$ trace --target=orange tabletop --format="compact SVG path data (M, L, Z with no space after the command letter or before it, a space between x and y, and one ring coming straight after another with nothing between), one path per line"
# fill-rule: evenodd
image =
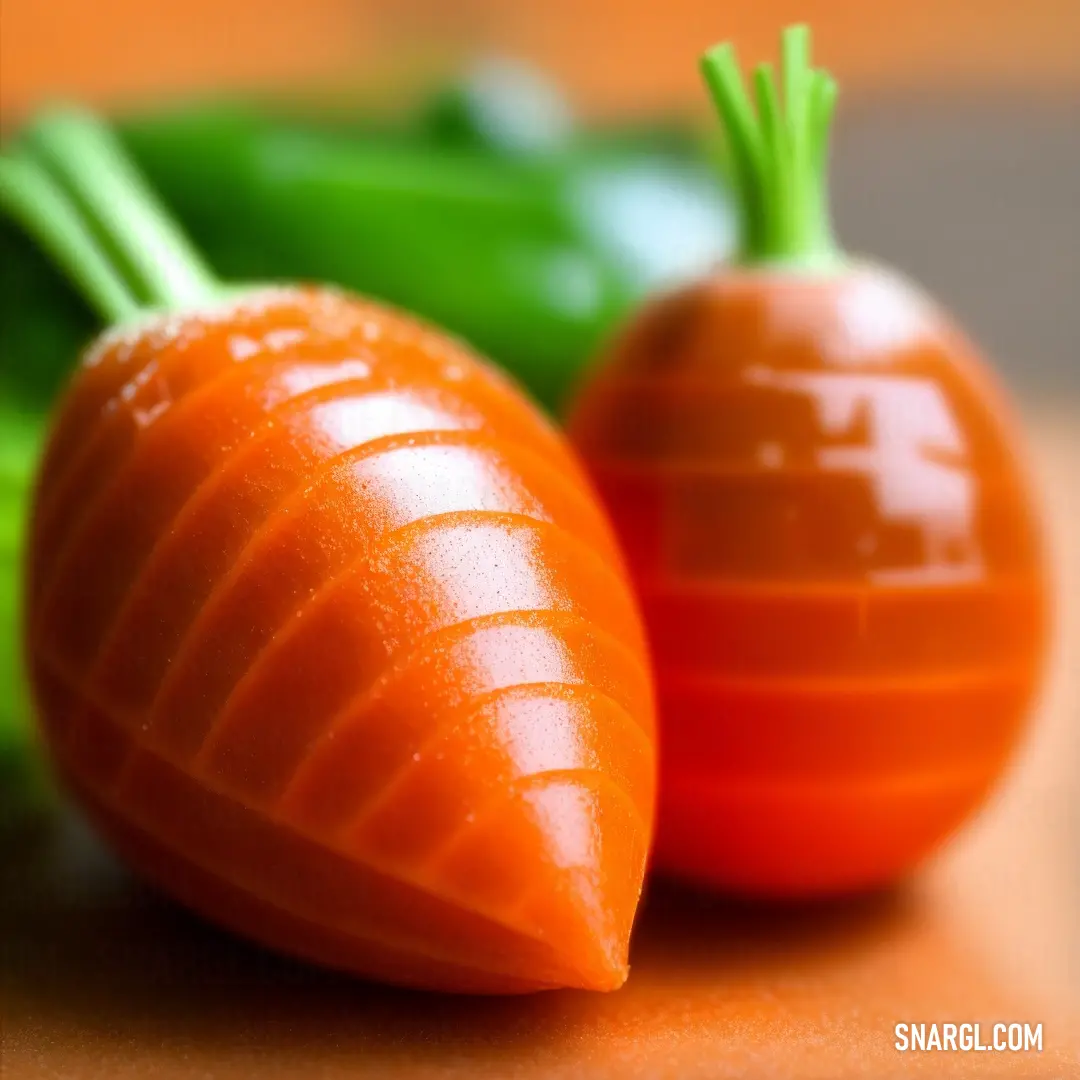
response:
M638 920L628 985L612 995L560 991L511 1000L454 998L379 988L282 960L221 935L136 883L114 864L72 816L15 816L0 831L0 918L2 922L2 1074L5 1080L294 1080L495 1080L563 1078L578 1080L719 1080L727 1078L1080 1077L1080 406L1028 409L1035 461L1050 516L1061 630L1041 707L1018 760L991 805L916 880L891 893L854 902L798 908L741 906L656 883ZM1042 1024L1043 1051L1037 1052L898 1052L895 1024L980 1022L985 1043L997 1022Z

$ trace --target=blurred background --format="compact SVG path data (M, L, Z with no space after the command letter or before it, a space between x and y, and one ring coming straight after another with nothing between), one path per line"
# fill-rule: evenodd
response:
M552 0L507 4L498 0L208 0L153 4L134 0L102 0L90 6L78 0L3 0L2 66L5 108L15 113L58 91L107 101L205 87L350 82L367 73L393 68L403 57L482 49L501 51L533 61L555 73L577 97L595 109L628 111L657 103L695 106L700 96L692 60L708 42L731 36L752 56L773 56L779 26L792 21L811 22L829 62L850 91L953 89L978 93L1005 89L1050 96L1080 87L1080 10L1074 0L907 0L853 6L843 0L772 0L722 5L706 0Z

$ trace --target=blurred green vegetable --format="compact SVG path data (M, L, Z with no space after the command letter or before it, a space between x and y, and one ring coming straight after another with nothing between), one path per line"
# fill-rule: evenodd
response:
M40 417L15 407L10 401L0 399L0 810L5 818L15 809L25 809L41 792L41 771L31 752L29 702L21 668L19 609L23 537L33 471L40 444L43 424Z
M332 281L409 309L456 332L515 374L545 406L555 410L587 357L642 294L658 285L699 272L724 252L729 235L727 209L710 174L691 149L602 135L583 136L543 153L510 153L466 141L446 143L450 132L440 128L440 140L386 141L305 128L252 114L190 113L125 125L127 146L221 274L241 279L306 278Z
M558 93L533 73L505 63L486 62L405 116L302 116L286 108L218 103L129 119L120 129L130 151L219 273L228 278L329 280L402 306L456 332L518 376L542 403L555 410L586 358L644 292L696 273L727 252L732 236L728 204L691 133L672 125L630 129L576 130ZM3 290L0 296L0 356L19 386L39 400L50 392L88 332L89 320L66 286L28 245L6 229L0 232ZM5 369L0 386L13 381Z
M0 749L4 746L9 732L23 720L25 700L21 676L17 663L19 629L17 611L19 576L22 554L22 541L32 472L39 442L40 421L8 405L0 402L0 431L4 432L0 444Z
M50 402L83 345L95 334L97 324L89 310L39 251L8 219L0 217L0 426L0 454L5 453L10 434L16 430L8 424L18 405L33 413L40 413Z

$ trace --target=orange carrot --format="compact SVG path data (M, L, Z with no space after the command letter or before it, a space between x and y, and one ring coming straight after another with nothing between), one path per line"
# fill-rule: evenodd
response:
M757 110L751 104L729 45L709 52L703 66L724 123L742 207L743 248L737 263L647 306L623 333L580 394L569 427L624 541L654 651L662 748L657 863L673 873L749 894L826 894L880 885L910 869L972 810L1004 767L1034 689L1043 649L1044 579L1036 516L1018 456L1019 436L1003 399L968 341L931 302L893 272L846 257L831 238L824 178L827 134L836 85L808 63L808 34L796 27L784 33L784 105L767 65L756 72Z
M562 986L612 990L626 979L628 938L641 888L653 812L654 764L651 687L640 622L608 524L561 438L504 378L453 341L379 305L321 288L263 288L227 297L130 174L107 132L88 117L64 114L42 120L0 166L0 192L9 210L42 238L117 327L91 346L58 409L36 486L27 605L27 651L42 728L59 773L112 844L138 870L204 916L276 948L393 983L474 992L519 992Z

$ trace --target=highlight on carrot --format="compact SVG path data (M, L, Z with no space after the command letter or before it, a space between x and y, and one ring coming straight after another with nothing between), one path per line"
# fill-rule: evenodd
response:
M1024 467L1019 431L1003 395L971 343L924 294L891 270L851 257L838 246L830 224L825 164L836 83L809 63L809 31L794 26L783 33L782 86L767 64L755 70L751 101L730 44L708 51L701 66L725 131L743 227L739 257L707 278L651 302L627 326L580 390L568 428L616 524L637 584L654 656L662 749L656 863L664 871L753 896L810 896L866 889L892 881L918 863L980 803L1006 765L1035 691L1044 650L1046 597L1039 525Z
M79 111L45 115L0 160L0 204L49 250L112 327L90 347L57 409L36 482L31 529L24 641L41 729L57 771L107 839L142 874L207 918L289 953L399 984L468 992L521 992L564 986L609 990L621 985L652 827L655 765L651 682L639 617L609 525L562 438L505 378L451 339L383 306L321 287L223 288L175 228L98 120Z

